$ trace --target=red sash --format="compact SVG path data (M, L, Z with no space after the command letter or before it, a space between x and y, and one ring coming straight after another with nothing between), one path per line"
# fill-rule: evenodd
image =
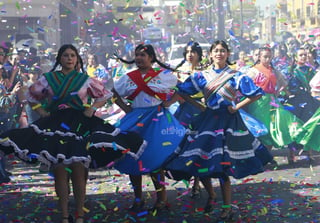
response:
M163 71L164 70L155 71L154 69L150 69L147 73L143 79L141 72L139 70L135 70L127 74L131 79L137 86L136 90L131 95L127 97L127 99L132 100L142 91L153 97L160 99L164 101L166 100L167 96L167 94L165 93L154 92L147 84L152 78L156 77L159 73Z

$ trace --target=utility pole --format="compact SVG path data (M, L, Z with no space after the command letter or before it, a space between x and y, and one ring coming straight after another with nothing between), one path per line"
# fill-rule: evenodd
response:
M220 40L224 40L225 38L225 14L223 5L224 1L220 0L217 0L218 12L218 39Z
M243 2L244 1L240 0L240 23L241 21L240 28L240 35L241 39L243 36L243 22L244 24L243 19Z

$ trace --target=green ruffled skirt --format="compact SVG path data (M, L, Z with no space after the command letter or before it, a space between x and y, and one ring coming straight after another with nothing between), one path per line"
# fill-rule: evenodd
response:
M302 121L294 115L288 110L278 101L274 95L270 94L266 94L256 101L248 106L248 112L254 117L263 123L267 128L269 133L258 138L264 145L269 146L273 146L279 148L294 142L294 137L297 133L298 129L302 126Z
M320 151L320 108L318 108L314 115L301 127L298 130L295 136L295 141L300 144L304 145L304 150L313 150Z

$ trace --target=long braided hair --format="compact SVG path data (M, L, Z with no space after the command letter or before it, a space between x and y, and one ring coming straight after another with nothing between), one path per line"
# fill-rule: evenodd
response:
M150 44L140 44L135 48L135 52L142 51L146 52L149 56L153 58L151 62L154 63L156 63L163 68L173 71L174 71L174 69L158 60L154 49L152 45ZM122 62L128 64L133 64L135 63L135 59L134 59L130 61L124 59L120 57L116 54L113 55Z
M50 71L50 72L55 71L56 68L60 65L61 65L60 62L62 55L65 51L65 50L70 49L74 51L76 53L77 57L77 63L74 69L77 70L79 64L81 69L81 70L84 74L85 72L83 65L83 61L76 47L71 44L64 44L66 45L62 45L59 50L56 59L56 61L53 67Z

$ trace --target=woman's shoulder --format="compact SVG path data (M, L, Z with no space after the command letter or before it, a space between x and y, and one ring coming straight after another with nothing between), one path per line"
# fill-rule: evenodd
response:
M238 76L239 76L243 75L243 73L232 66L228 66L221 72L225 72L233 76L233 77Z
M158 76L159 79L170 81L173 80L177 80L177 76L176 76L175 72L169 69L162 68L159 70L155 69L157 70L154 71L159 72L157 76Z
M252 66L248 68L245 73L248 74L252 75L250 76L258 74L260 72L257 67L253 66Z
M58 71L50 71L42 73L42 76L51 74L51 75L56 72L60 72Z
M192 73L191 75L193 78L194 79L200 79L206 76L207 75L211 75L209 74L213 71L209 69L205 69L203 70L198 70Z

